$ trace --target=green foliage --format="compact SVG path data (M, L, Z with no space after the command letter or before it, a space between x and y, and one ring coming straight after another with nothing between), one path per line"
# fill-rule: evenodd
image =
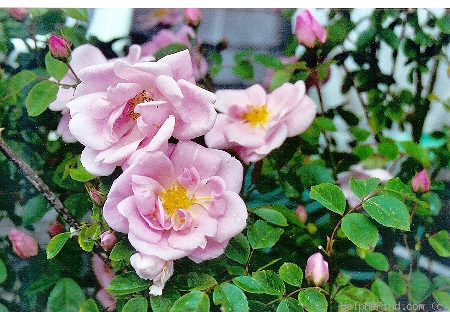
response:
M346 207L346 201L345 196L341 189L336 185L326 182L328 183L322 183L318 185L311 187L310 197L318 201L325 207L332 211L342 215Z
M361 199L363 199L368 195L377 187L380 182L380 179L376 178L370 178L363 180L356 179L352 177L351 177L349 181L349 186L353 193L356 195Z
M436 252L436 253L442 257L450 257L450 235L446 230L442 230L437 233L428 237L428 241L433 248Z
M288 225L287 220L282 213L276 210L269 208L259 208L252 212L267 222L280 226L286 226Z
M137 276L135 272L126 272L121 274L114 277L107 288L107 291L115 295L126 295L136 293L148 289L149 285L146 281Z
M206 312L210 311L210 301L208 296L204 293L200 291L191 291L178 299L174 304L170 310L170 312Z
M362 204L365 211L375 220L384 226L391 227L403 230L409 230L410 226L410 216L407 208L404 203L397 199L389 196L383 195L378 195L369 199Z
M280 296L285 293L285 285L283 281L280 276L273 271L269 270L260 270L262 271L257 271L252 274L252 277L256 280L261 284L263 288L265 293L271 295Z
M379 236L377 228L365 215L358 213L350 213L345 216L342 220L341 228L346 236L350 240L358 247L366 249L372 249L376 246Z
M47 311L52 312L58 312L62 311L73 312L78 312L80 307L85 301L85 296L81 288L73 279L67 278L63 278L57 283L50 293L47 304Z
M122 309L122 312L143 312L147 311L148 305L148 301L146 298L142 297L136 297L138 298L133 298L126 302Z
M240 233L231 239L225 251L225 255L229 258L241 264L245 264L247 261L250 254L250 246L249 242L247 238L244 234Z
M301 290L298 296L298 300L301 305L309 312L312 312L327 311L328 305L328 303L324 294L319 291L318 289L312 288L306 288L302 290Z
M287 283L294 286L301 286L302 281L303 277L303 272L299 266L293 263L284 263L279 269L279 274L282 279Z
M284 232L283 229L273 227L266 222L261 220L257 220L254 224L248 227L247 233L249 242L252 248L256 249L267 248L274 246Z
M25 105L27 109L29 116L35 117L39 115L45 111L49 105L51 103L56 100L56 95L58 91L58 86L56 83L49 81L43 81L34 85L28 94L25 101Z
M93 298L91 298L87 300L80 306L79 312L99 312L98 306Z
M188 49L189 48L185 45L181 43L175 42L163 47L162 47L159 49L154 53L154 57L158 60L164 57L165 56Z
M248 302L246 297L242 290L232 284L228 283L223 283L214 288L213 296L213 300L215 304L221 306L221 311L234 312L234 311L238 312L243 311L249 311Z
M70 237L70 232L65 232L56 235L50 240L47 246L47 259L51 259L57 255L63 247Z

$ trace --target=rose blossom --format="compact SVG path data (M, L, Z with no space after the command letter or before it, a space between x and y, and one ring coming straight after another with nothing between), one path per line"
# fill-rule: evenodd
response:
M224 151L207 148L190 141L182 141L175 145L169 145L165 152L159 151L150 152L139 149L131 159L131 163L113 183L104 206L103 213L106 221L114 230L128 234L129 242L142 254L159 257L167 261L188 256L192 261L199 262L217 257L222 254L229 240L245 228L247 215L245 203L238 194L241 188L243 177L243 168L241 163Z
M327 33L325 28L321 24L320 25L308 9L299 12L296 16L295 29L295 33L297 37L299 43L303 44L309 48L313 48L317 40L322 43L322 44L326 42L327 37Z
M205 76L208 70L208 62L194 46L192 46L191 39L189 38L193 38L197 40L197 36L195 32L192 28L187 26L183 26L177 33L171 30L164 29L160 31L149 41L145 43L141 46L143 55L152 55L161 48L173 43L179 43L183 44L188 48L191 53L193 72L194 78L198 80Z
M315 286L320 287L328 281L329 277L328 262L324 260L323 255L319 252L312 254L308 259L305 271L305 276L308 281L312 282Z
M80 71L79 77L82 81L77 87L74 99L67 104L71 115L69 126L70 131L85 148L81 155L81 161L86 170L96 175L109 175L135 151L139 148L146 147L153 150L173 136L180 140L188 140L205 134L213 125L216 115L212 104L216 98L214 94L197 86L193 77L191 61L188 50L184 50L164 57L156 62L139 62L132 64L124 59L85 68Z
M135 253L130 258L130 263L135 270L138 276L144 279L149 279L153 281L153 283L149 289L149 293L152 295L158 296L162 295L162 291L166 282L173 274L174 270L173 265L173 261L166 261L158 257L145 255L140 253Z
M111 250L117 242L118 241L116 235L111 231L110 230L103 232L100 236L100 243L101 247L105 250Z
M26 19L30 14L27 8L23 8L19 7L20 8L10 8L9 11L9 15L15 19L19 21L22 21Z
M77 142L77 140L71 133L68 126L70 118L69 110L66 106L67 103L74 98L75 87L78 82L77 78L72 71L68 70L65 76L59 82L65 86L60 86L56 98L54 102L50 103L49 109L55 111L61 111L62 117L57 128L57 133L61 136L63 141L69 143ZM82 68L97 64L107 63L107 59L99 49L90 44L86 44L75 48L72 52L71 59L69 64L76 73L80 71ZM51 78L49 79L56 82L56 79ZM68 86L74 86L72 87L66 87Z
M97 254L93 254L92 261L92 268L100 287L96 295L97 298L104 308L108 311L114 311L116 308L116 300L114 296L106 290L114 276L114 273Z
M16 229L17 228L12 228L9 233L8 237L11 242L14 253L21 258L24 259L37 255L39 250L37 241L34 237L21 231Z
M393 177L390 172L385 169L381 168L369 169L364 168L362 165L357 164L350 167L350 171L342 172L337 175L337 181L346 198L349 205L353 207L361 203L361 199L354 194L350 189L349 185L350 177L358 179L376 178L380 179L381 183L384 183Z
M205 136L206 146L222 149L234 149L242 160L247 163L259 161L283 143L287 137L298 135L307 129L316 115L316 105L311 98L305 95L305 86L303 81L299 81L294 84L286 83L267 95L262 86L254 85L244 90L220 90L216 92L218 99L214 105L219 112L213 128Z
M183 11L183 16L184 22L188 25L193 27L197 27L200 23L202 15L201 9L199 8L185 8Z

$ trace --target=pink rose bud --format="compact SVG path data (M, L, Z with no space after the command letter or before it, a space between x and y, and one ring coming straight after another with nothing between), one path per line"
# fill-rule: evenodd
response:
M101 247L105 250L109 250L112 249L117 242L117 238L115 234L109 230L104 232L100 235L100 243Z
M306 278L308 281L312 282L315 286L319 287L326 283L329 280L328 262L324 260L323 256L319 251L308 258L305 272Z
M301 205L297 205L299 206L297 207L295 213L298 217L302 223L306 223L305 222L307 218L307 212L305 208Z
M103 206L104 202L105 202L106 198L105 194L96 189L94 185L88 183L87 185L86 183L86 188L92 201L96 203L97 205L102 206Z
M9 15L15 19L19 21L22 21L26 19L30 14L27 8L10 8L9 11Z
M65 227L64 226L60 221L56 220L56 221L50 224L48 231L50 236L53 237L65 231Z
M16 255L23 259L25 259L37 255L39 250L37 241L34 237L18 230L13 227L10 231L8 236L12 244L13 250Z
M188 25L192 27L197 27L200 23L202 15L201 10L202 9L196 8L187 8L185 9L184 10L184 22Z
M49 47L52 54L54 58L61 59L66 59L70 56L71 52L70 47L71 45L69 41L61 37L52 34L49 39L48 42Z
M427 192L430 190L431 186L431 182L429 177L425 169L423 169L423 170L419 172L413 177L411 182L412 184L412 188L414 192Z
M296 17L295 29L295 33L297 37L299 43L303 44L310 48L314 47L316 40L323 44L327 38L327 33L325 28L320 24L317 21L313 16L310 11L306 9L298 13Z

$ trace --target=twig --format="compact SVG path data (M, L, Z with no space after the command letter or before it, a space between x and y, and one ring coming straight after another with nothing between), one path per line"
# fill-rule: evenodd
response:
M46 198L50 205L70 226L76 230L80 230L81 224L61 201L50 189L48 186L26 162L10 148L10 147L1 137L1 131L4 129L0 129L0 150L22 173L31 184ZM107 254L100 245L98 241L95 241L93 251L108 264L110 263L109 258Z

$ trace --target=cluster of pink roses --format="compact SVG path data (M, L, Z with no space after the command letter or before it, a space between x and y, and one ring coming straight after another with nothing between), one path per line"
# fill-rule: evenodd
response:
M156 61L138 45L131 46L126 57L109 60L95 46L83 45L71 51L70 70L62 80L56 100L50 105L50 109L61 111L63 115L58 130L64 141L81 143L84 147L80 159L86 170L98 176L108 176L121 166L122 172L112 185L103 208L104 219L113 230L128 234L129 241L138 252L129 259L138 276L153 281L150 294L160 295L166 281L173 273L173 261L185 257L197 262L215 258L223 253L229 240L245 228L247 216L246 205L239 195L243 179L243 165L223 149L233 150L244 163L259 161L282 144L287 137L298 135L309 127L316 113L316 105L305 93L305 84L301 81L294 84L286 83L269 94L258 84L244 90L221 90L213 93L198 86L195 81L191 54L186 50L168 55ZM204 135L207 147L195 143L191 140Z

